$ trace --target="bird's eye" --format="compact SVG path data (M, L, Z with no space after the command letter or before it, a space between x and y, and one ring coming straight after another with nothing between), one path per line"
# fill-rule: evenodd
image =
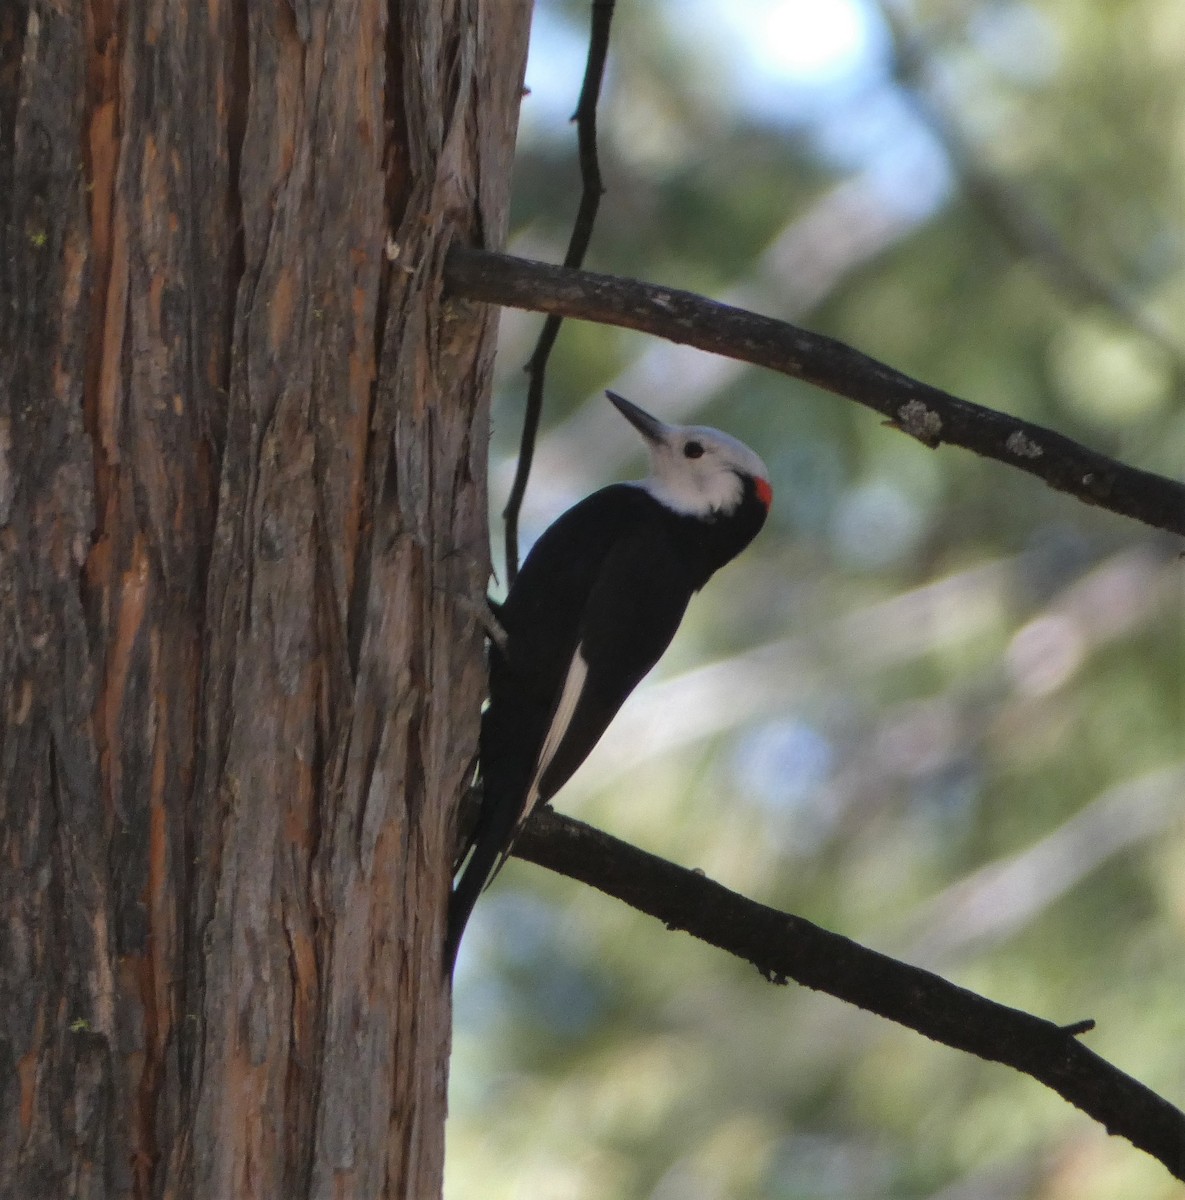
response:
M690 441L684 446L684 456L690 459L697 459L703 456L704 452L704 448L702 444L696 441Z

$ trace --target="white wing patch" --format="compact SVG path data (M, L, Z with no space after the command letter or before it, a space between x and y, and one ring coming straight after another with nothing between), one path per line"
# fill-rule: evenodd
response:
M588 665L578 645L574 654L551 725L542 746L531 786L528 791L519 823L520 828L532 811L538 801L540 783L543 775L552 762L569 727L585 685L588 673Z
M542 777L550 765L563 741L584 690L588 674L588 665L578 645L572 659L552 721L540 751L531 785L526 794L510 845L517 836L538 802ZM497 876L510 853L509 845L501 855L488 880L486 886Z

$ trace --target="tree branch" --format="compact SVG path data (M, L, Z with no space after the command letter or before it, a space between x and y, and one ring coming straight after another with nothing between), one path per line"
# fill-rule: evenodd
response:
M959 398L914 379L831 338L690 293L625 278L569 269L453 244L443 276L454 296L634 329L781 372L852 400L885 415L892 425L932 448L945 442L1009 464L1082 501L1180 535L1185 535L1185 484L1122 464L1051 430Z
M614 0L593 0L589 45L582 88L573 120L577 123L578 152L582 185L582 194L564 261L565 267L575 268L582 264L590 242L601 197L604 193L597 149L596 114L607 56L611 25L615 4ZM528 375L528 392L516 472L503 515L505 527L507 585L513 585L518 569L518 521L530 473L542 410L547 363L560 331L562 315L551 313L545 322L535 348L525 368Z
M1040 1081L1100 1123L1110 1133L1120 1135L1161 1162L1176 1178L1185 1179L1185 1115L1156 1093L1099 1057L1075 1039L1094 1025L1079 1021L1064 1027L986 999L919 968L909 966L789 914L781 913L744 897L694 871L677 866L550 809L541 809L531 818L515 845L514 855L587 884L665 923L754 964L765 978L781 985L791 979L894 1021L943 1044L1010 1066Z

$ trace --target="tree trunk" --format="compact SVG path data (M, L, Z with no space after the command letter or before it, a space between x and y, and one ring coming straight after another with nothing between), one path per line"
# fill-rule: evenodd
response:
M5 0L0 22L0 1196L433 1196L441 1184L451 1001L440 963L456 804L471 765L484 677L473 613L486 581L485 436L493 328L485 309L441 300L440 265L451 237L497 246L502 239L529 15L529 0Z

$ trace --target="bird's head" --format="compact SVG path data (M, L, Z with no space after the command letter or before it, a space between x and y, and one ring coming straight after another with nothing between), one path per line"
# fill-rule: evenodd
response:
M737 509L744 499L746 481L751 481L756 497L768 511L772 498L768 469L756 453L740 441L718 430L706 427L667 425L621 396L609 391L605 393L619 411L639 432L646 442L650 457L651 473L642 484L654 497L673 511L690 516L706 517L713 513L729 514Z

